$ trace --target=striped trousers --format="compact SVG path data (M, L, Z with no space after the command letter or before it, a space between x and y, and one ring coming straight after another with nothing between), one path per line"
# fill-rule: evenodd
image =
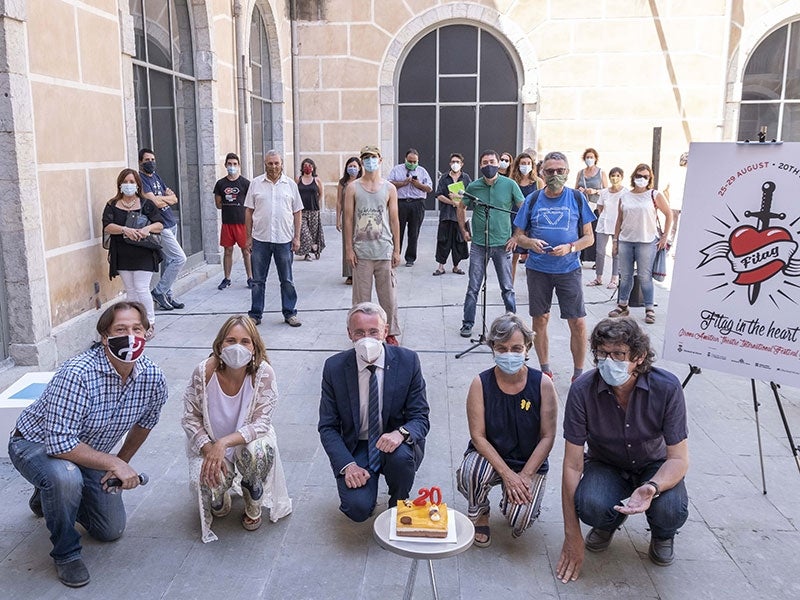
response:
M458 491L468 500L468 518L474 523L480 516L489 514L490 506L488 495L492 487L500 484L503 489L503 494L500 503L500 510L512 529L512 537L519 537L539 516L541 504L546 478L546 474L535 474L531 482L531 489L532 501L527 504L513 504L508 502L501 477L484 457L474 450L465 456L456 474Z

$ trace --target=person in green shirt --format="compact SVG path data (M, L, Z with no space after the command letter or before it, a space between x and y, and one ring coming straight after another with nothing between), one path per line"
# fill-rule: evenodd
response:
M495 150L484 150L480 156L479 163L481 177L470 183L458 210L459 227L465 240L472 241L470 252L469 281L464 304L462 326L460 331L461 337L470 337L475 320L478 292L484 277L487 260L491 259L494 264L506 312L516 313L515 295L511 274L511 257L516 244L513 238L509 213L516 210L523 202L524 198L518 185L514 180L498 174L499 156ZM472 221L472 236L466 228L466 209L476 208L476 203L472 196L498 210L489 210L488 223L485 209L479 205L473 212ZM485 238L488 224L488 246Z

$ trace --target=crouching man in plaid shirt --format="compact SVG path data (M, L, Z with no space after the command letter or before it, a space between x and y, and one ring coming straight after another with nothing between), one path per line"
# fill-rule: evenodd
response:
M40 397L21 414L9 442L9 455L15 467L35 488L29 505L38 517L44 516L53 546L52 553L60 582L71 587L80 587L89 583L89 573L81 558L81 536L74 526L79 522L91 536L100 541L112 541L122 536L126 523L126 514L119 489L133 489L140 483L137 471L128 464L158 421L161 409L167 398L167 387L163 371L143 354L145 332L150 328L145 309L139 302L118 302L104 311L96 325L101 341L90 349L63 363ZM124 435L125 440L117 454L111 454L113 448ZM121 480L121 486L114 488L107 486L110 478Z

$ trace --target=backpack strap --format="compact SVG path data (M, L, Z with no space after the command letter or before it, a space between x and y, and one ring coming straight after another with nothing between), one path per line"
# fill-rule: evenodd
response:
M578 239L580 239L583 235L582 203L582 199L579 191L573 188L572 190L575 201L576 202L578 219Z

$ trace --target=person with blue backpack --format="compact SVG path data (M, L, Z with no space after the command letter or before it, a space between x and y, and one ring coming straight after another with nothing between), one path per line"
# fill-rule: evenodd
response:
M582 192L565 186L569 173L568 159L562 152L550 152L545 156L541 171L546 187L529 194L514 221L516 244L530 250L526 264L526 274L529 297L529 313L532 318L532 328L535 334L534 346L543 372L552 378L552 370L549 361L549 344L547 328L554 289L558 299L561 317L567 320L570 331L570 344L574 365L572 381L582 373L586 354L586 333L580 259L580 251L595 243L591 225L596 218Z

